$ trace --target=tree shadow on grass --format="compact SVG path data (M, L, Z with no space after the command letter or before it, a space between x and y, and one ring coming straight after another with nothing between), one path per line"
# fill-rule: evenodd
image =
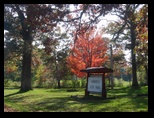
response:
M64 111L62 110L67 108L67 106L66 102L68 101L68 97L64 97L60 98L59 97L57 98L47 98L42 100L37 103L31 103L34 105L30 108L35 112L40 111L48 112L53 111Z
M29 91L22 91L18 90L20 91L10 94L3 96L5 97L9 97L15 95L25 93Z
M142 91L141 86L137 86L139 87L126 87L122 88L114 89L113 90L109 89L107 91L111 97L111 95L118 97L124 97L129 96L127 97L131 96L129 97L135 96L139 94L143 94L141 93L145 94L149 94L146 92Z
M50 98L44 99L38 103L32 106L34 111L49 111L47 112L53 111L51 112L55 111L68 112L82 112L85 107L89 104L90 105L98 105L101 103L99 102L107 103L111 101L109 100L104 100L104 101L99 97L93 96L89 96L91 97L86 98L82 96L79 96L75 98L70 96L71 97L65 97L59 98L61 97L55 98ZM87 104L86 106L84 105Z
M131 87L127 92L128 95L131 95L140 93L141 89L141 86L136 86L138 87Z
M72 96L68 99L71 100L76 101L80 103L94 104L99 104L100 102L107 103L108 103L114 99L116 98L114 97L112 97L102 98L100 94L100 96L95 95L83 96L85 95L81 96Z

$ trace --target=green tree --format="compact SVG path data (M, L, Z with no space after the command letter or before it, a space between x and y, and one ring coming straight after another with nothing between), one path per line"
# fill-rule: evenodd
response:
M37 34L41 35L42 32L48 32L52 31L53 27L56 26L55 20L54 20L59 14L60 18L64 17L64 16L67 11L68 10L60 10L58 9L62 6L56 5L52 5L56 7L55 8L51 8L49 5L33 4L4 4L4 29L7 30L12 37L16 37L16 39L19 39L23 41L22 63L22 72L21 89L19 90L23 91L27 91L32 89L31 78L31 67L32 47L32 41L36 38L38 38ZM45 25L46 24L50 27L46 27Z
M109 29L111 34L113 34L113 38L112 39L117 42L124 42L122 41L126 40L132 44L128 45L127 44L127 48L129 45L129 49L131 49L131 55L132 71L132 86L138 86L137 76L136 59L135 47L137 46L137 34L136 29L140 21L138 20L137 22L138 16L138 10L140 6L142 7L145 5L135 4L126 4L124 5L122 4L120 9L115 9L112 15L115 15L122 19L117 22L111 24L109 25L113 27Z

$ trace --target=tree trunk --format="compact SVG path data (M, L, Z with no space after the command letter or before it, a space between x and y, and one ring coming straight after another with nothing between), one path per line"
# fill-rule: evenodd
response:
M23 38L24 40L24 46L23 53L22 68L22 74L21 83L21 87L20 91L27 91L32 90L32 86L31 73L31 58L32 54L31 56L32 48L32 38L29 33L27 37L27 35Z
M60 79L57 79L58 83L58 89L60 89Z
M111 66L110 66L112 70L113 68L113 58L112 45L110 45L110 60ZM112 72L110 76L111 82L110 80L111 84L111 89L114 89L114 82L113 78L113 74Z
M135 29L135 27L133 23L131 25L131 47L132 45L131 49L132 63L132 86L138 86L137 76L136 71L136 54L134 52L136 38Z
M145 81L146 79L147 86L148 84L148 66L144 66L146 74Z

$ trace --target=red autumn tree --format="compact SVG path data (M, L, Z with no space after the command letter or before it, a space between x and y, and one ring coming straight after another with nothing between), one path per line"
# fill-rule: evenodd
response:
M75 40L74 46L73 44L70 52L71 52L68 58L67 59L68 65L71 69L71 70L77 77L81 77L85 76L85 73L80 72L81 69L84 69L88 67L95 67L102 66L108 58L108 56L106 55L108 47L108 42L102 38L102 33L96 33L94 29L90 29L84 33L83 32L81 33L77 36L78 40Z

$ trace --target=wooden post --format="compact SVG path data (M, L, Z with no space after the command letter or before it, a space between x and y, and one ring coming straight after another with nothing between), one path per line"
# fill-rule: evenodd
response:
M87 80L85 92L85 96L88 96L89 95L88 86L88 82L89 72L87 72Z
M102 78L102 98L106 98L106 93L105 80L105 73L103 73Z

